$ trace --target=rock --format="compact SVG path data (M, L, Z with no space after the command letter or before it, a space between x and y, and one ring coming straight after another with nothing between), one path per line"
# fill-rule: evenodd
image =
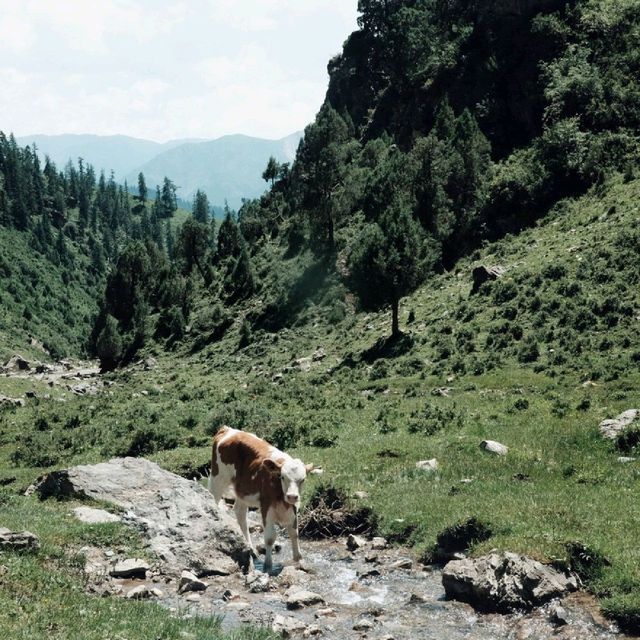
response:
M551 605L549 612L549 618L552 623L558 626L562 626L566 625L570 622L568 613L564 607L557 603Z
M599 430L604 438L613 440L617 438L619 434L631 427L636 426L640 427L640 412L636 409L631 409L619 414L615 419L606 419L601 422L599 426Z
M264 573L255 574L255 578L250 580L248 576L246 583L249 587L249 593L262 593L266 592L270 590L270 579L268 574Z
M508 451L508 447L498 442L490 440L483 440L480 444L480 448L488 452L496 455L503 456L507 455Z
M452 391L452 387L443 387L439 388L436 388L431 391L431 395L435 396L448 397L450 396L450 392Z
M86 498L108 502L126 510L122 521L139 529L148 540L151 551L157 555L166 573L175 575L185 568L200 576L219 571L220 562L231 560L241 567L248 567L251 552L235 520L218 509L208 491L198 484L161 469L158 465L142 458L118 458L105 463L79 466L49 474L36 483L36 491L42 499L50 496Z
M477 293L481 286L483 284L488 281L496 280L503 276L506 270L503 266L496 265L488 267L483 265L481 265L473 269L472 273L473 285L471 293L473 294Z
M79 521L89 524L99 524L115 522L120 522L121 518L114 514L110 513L105 510L85 506L81 506L73 509L72 511Z
M367 631L373 628L375 623L371 620L366 618L362 618L355 622L352 628L357 631Z
M150 568L148 563L141 559L128 559L117 563L110 572L110 576L118 578L138 578L143 579L146 577L146 573Z
M387 540L383 537L373 537L371 544L371 550L383 550L387 548L388 544Z
M567 575L534 560L511 553L494 553L474 559L451 561L444 567L442 579L446 594L450 598L466 602L483 611L509 612L517 610L527 610L540 605L554 598L561 597L579 587L575 577Z
M293 361L292 366L293 366L302 372L307 372L311 370L311 358L307 357L303 357Z
M318 362L323 360L326 358L326 354L325 350L321 347L318 347L312 356L312 361L314 362Z
M379 560L379 555L376 553L369 553L365 555L364 559L366 563L377 563Z
M275 633L279 634L284 638L290 638L297 634L301 636L307 628L307 625L303 622L295 618L288 616L276 615L271 625L271 630Z
M393 570L407 569L411 569L413 565L412 559L408 558L401 558L389 564L387 568Z
M296 590L292 588L285 593L285 602L287 609L297 609L318 604L322 604L325 602L322 596L313 592L302 590Z
M28 531L14 532L6 528L0 527L0 550L25 551L36 551L39 549L40 545L38 537L34 534Z
M367 499L370 495L366 492L364 491L358 491L354 492L354 498L361 500Z
M147 599L151 597L152 593L146 585L139 585L128 591L126 595L126 599L131 599L138 600Z
M143 369L148 371L156 367L157 363L157 361L155 357L149 356L143 362Z
M314 614L316 618L327 617L336 617L336 612L334 609L330 608L321 608L323 609L318 609Z
M19 354L15 354L3 365L3 370L8 373L20 371L28 371L32 368L29 362Z
M186 601L196 603L200 602L201 598L200 594L194 593L189 595L185 598Z
M637 458L633 457L621 456L617 458L618 462L623 463L628 463L633 462L637 460Z
M351 551L354 551L362 547L366 544L366 540L362 537L354 534L349 534L346 544L347 548Z
M357 571L356 573L359 579L363 579L380 576L381 574L380 570L376 568L368 569L361 571Z
M0 408L8 407L12 408L25 407L25 401L21 398L12 398L0 395Z
M185 593L191 591L205 591L209 585L205 582L196 577L193 573L186 570L182 572L178 588L178 593Z
M30 390L25 392L25 397L28 399L35 399L38 397L37 392L33 390Z
M424 471L428 473L432 473L438 470L439 466L438 460L434 458L429 460L424 460L416 462L416 468L420 470Z

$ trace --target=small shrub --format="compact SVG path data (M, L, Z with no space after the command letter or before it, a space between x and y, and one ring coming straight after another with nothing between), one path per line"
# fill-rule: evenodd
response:
M463 551L468 550L472 545L489 539L494 533L493 529L491 525L478 519L474 516L465 521L457 523L445 529L437 535L437 546L442 550L448 553Z

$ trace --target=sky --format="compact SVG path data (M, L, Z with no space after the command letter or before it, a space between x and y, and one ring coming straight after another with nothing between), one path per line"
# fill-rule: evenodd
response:
M273 139L284 137L312 121L324 98L328 81L327 62L340 51L345 38L356 28L356 0L0 0L0 130L20 136L39 134L88 133L107 135L121 134L158 141L187 138L215 138L225 134L238 133Z

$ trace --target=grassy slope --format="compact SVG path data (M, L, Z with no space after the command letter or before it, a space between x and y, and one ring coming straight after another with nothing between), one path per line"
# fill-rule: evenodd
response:
M42 472L36 452L47 451L61 464L92 461L137 448L169 468L184 471L207 463L209 435L223 422L255 430L325 468L322 480L312 477L310 490L322 481L353 491L366 490L385 534L411 531L408 539L421 552L429 552L439 531L473 515L490 524L495 535L474 549L475 554L494 547L519 551L545 560L567 560L566 542L578 541L605 555L612 564L590 580L590 587L602 596L605 609L630 626L640 621L640 556L636 547L640 499L638 463L620 464L617 450L598 436L598 421L640 404L638 360L638 263L624 246L638 229L640 182L613 181L601 192L567 204L532 229L488 247L474 260L461 261L456 272L436 277L402 305L401 323L407 326L409 312L414 311L412 351L393 359L357 363L361 355L390 330L390 314L348 314L342 322L327 325L320 309L308 309L309 323L274 334L259 334L246 349L237 349L239 320L223 340L191 355L187 349L161 357L150 372L138 366L116 376L111 392L96 398L74 398L65 403L37 401L22 411L3 414L0 436L0 474L17 478L9 487L20 488ZM470 298L470 269L477 263L502 263L508 270L502 282ZM278 384L270 379L296 358L311 355L321 345L328 357L307 373L289 371ZM507 458L490 457L477 446L483 438L497 439L511 448ZM435 476L417 472L416 460L437 457L441 468ZM450 398L433 394L433 389L451 387ZM350 353L356 364L334 369ZM38 431L32 429L38 416L47 418ZM538 356L521 345L535 342ZM514 325L521 327L523 336L514 338ZM585 308L594 316L581 317Z

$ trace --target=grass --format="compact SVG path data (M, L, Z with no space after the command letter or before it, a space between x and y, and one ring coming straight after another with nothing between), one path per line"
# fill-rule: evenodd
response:
M637 523L640 516L640 463L620 464L618 449L598 436L599 421L640 404L638 324L640 269L634 249L637 236L640 182L616 178L599 191L560 205L538 226L489 246L458 265L455 272L437 276L401 304L401 324L413 336L406 351L394 357L371 359L371 347L390 333L390 313L358 314L347 298L343 314L327 321L336 290L322 303L322 291L303 307L291 327L272 334L255 326L250 345L239 349L239 332L245 312L259 317L259 300L248 301L223 339L194 351L195 330L170 354L151 347L159 363L150 372L137 365L111 376L115 384L97 398L68 397L66 402L38 401L0 415L0 476L15 477L6 491L19 491L47 468L102 460L141 445L144 455L177 472L190 475L208 462L210 436L223 422L254 431L326 470L321 479L310 477L307 495L322 481L352 494L361 489L370 495L365 501L379 517L381 533L403 539L429 558L439 532L472 518L487 525L493 536L472 546L474 555L495 548L520 552L541 560L576 565L571 548L609 560L588 575L587 586L601 598L602 608L626 629L640 630L640 556L637 549ZM472 266L501 263L508 269L503 280L470 297ZM304 374L291 364L297 358L311 356L320 345L328 355ZM495 439L510 447L507 457L494 457L478 448L483 439ZM415 462L436 457L441 465L436 475L416 470ZM277 266L278 245L274 244L263 253L265 265ZM133 605L86 604L80 593L81 608ZM309 268L308 255L299 262L303 272ZM15 496L16 504L29 499Z

